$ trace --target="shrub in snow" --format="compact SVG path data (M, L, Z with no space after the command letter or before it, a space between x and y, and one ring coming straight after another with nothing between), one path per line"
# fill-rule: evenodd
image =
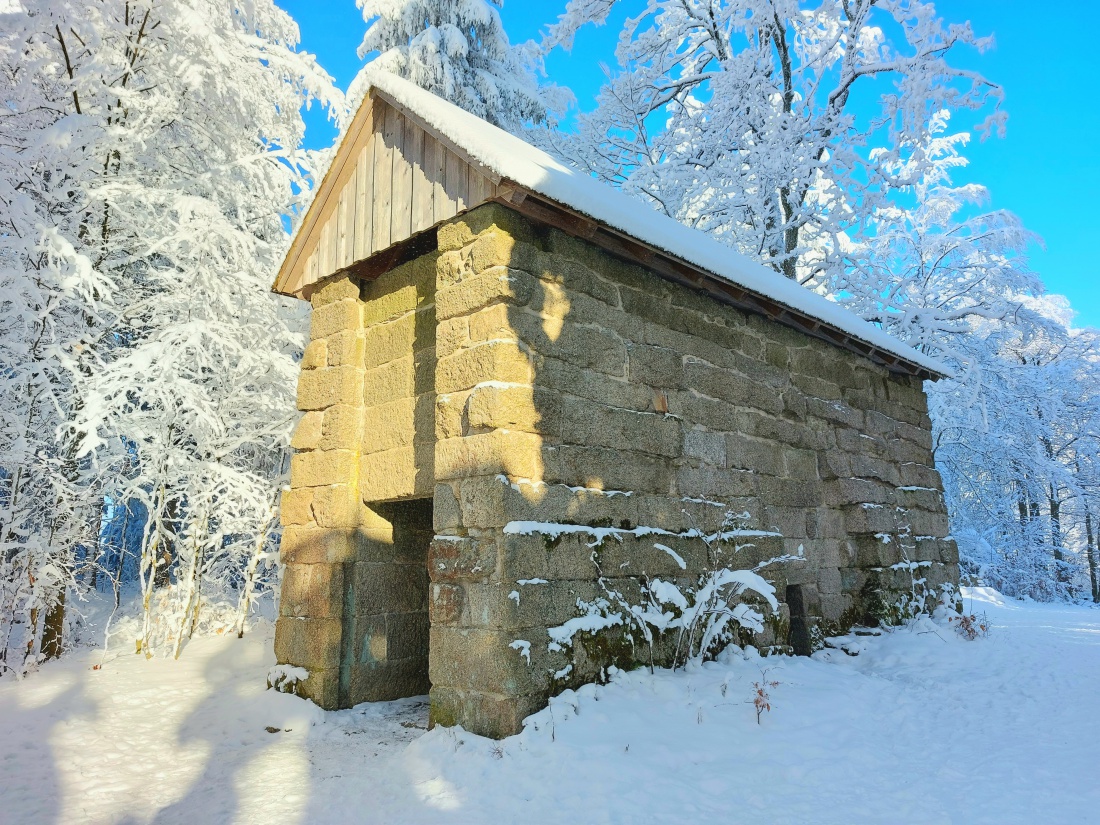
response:
M306 668L282 664L269 669L267 680L268 688L285 693L296 693L296 687L298 683L309 678L309 672Z
M594 634L620 626L632 643L646 645L651 671L654 666L654 650L659 640L673 640L672 666L676 668L713 657L743 632L758 633L764 629L766 611L777 612L779 607L774 586L761 576L759 572L774 564L803 560L801 556L782 556L763 561L750 570L734 568L739 552L752 547L749 537L771 534L746 528L747 513L737 515L727 512L720 529L711 535L696 528L685 534L705 543L709 567L692 580L678 582L643 574L636 577L641 598L633 600L613 585L613 580L605 576L594 552L593 559L599 571L598 583L604 596L590 602L578 601L582 614L562 625L548 629L551 650L559 650L571 645L577 633ZM672 555L682 569L685 565L676 552L657 542L654 546Z

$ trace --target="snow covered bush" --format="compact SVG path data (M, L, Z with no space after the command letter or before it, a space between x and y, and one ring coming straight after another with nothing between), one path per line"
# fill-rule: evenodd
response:
M712 534L695 528L684 534L705 544L708 566L701 574L679 582L666 578L643 575L631 578L639 585L640 599L631 600L601 568L594 552L593 557L598 573L598 583L603 595L592 602L577 602L582 615L548 631L552 650L560 650L571 644L578 633L594 633L620 626L633 643L645 645L651 671L654 666L657 643L672 640L670 665L675 668L713 658L727 645L739 639L742 632L753 634L763 631L768 610L774 615L779 609L774 586L759 574L768 567L779 563L803 561L801 556L781 556L764 561L747 570L736 567L738 554L753 547L751 538L778 535L746 527L749 515L727 512L720 528ZM653 547L669 554L684 571L687 564L672 549L657 541Z

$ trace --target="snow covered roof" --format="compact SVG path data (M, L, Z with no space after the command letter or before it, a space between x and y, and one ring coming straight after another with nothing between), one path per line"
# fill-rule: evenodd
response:
M611 229L610 251L647 248L646 256L633 256L650 262L654 252L670 260L655 268L658 273L710 292L713 296L759 312L810 334L865 355L896 370L931 379L951 374L943 364L903 343L834 302L807 289L706 235L655 211L626 194L566 166L536 147L395 75L378 72L369 78L370 87L363 106L379 96L406 114L483 172L493 183L480 200L523 204L526 195L535 195L525 211L563 207L565 216L588 218L601 228ZM291 292L282 272L275 291ZM346 138L332 165L337 166L350 139ZM478 205L477 197L469 197L465 209ZM582 228L578 233L590 238L595 230ZM317 200L325 196L323 185Z

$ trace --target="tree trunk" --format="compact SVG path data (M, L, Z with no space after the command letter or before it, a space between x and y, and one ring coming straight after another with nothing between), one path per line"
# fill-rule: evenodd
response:
M1065 561L1065 555L1062 543L1062 534L1060 514L1060 501L1057 488L1053 483L1048 487L1048 501L1051 537L1052 555L1056 564L1055 577L1061 583L1068 583L1070 578Z
M1098 557L1097 537L1094 532L1091 513L1086 502L1085 513L1086 543L1087 556L1089 567L1092 598L1095 603L1100 603L1100 581L1098 581Z
M44 618L41 648L42 655L47 659L59 658L63 649L63 636L65 616L66 587L60 587L56 601L50 607Z

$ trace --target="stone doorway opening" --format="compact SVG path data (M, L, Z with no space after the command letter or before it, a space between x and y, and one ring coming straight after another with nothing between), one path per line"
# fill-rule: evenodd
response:
M427 694L430 687L429 677L428 550L434 535L432 497L375 503L368 507L390 524L392 538L388 545L374 541L367 557L358 562L354 584L358 631L344 636L358 643L350 687L353 703L365 701L384 701Z

